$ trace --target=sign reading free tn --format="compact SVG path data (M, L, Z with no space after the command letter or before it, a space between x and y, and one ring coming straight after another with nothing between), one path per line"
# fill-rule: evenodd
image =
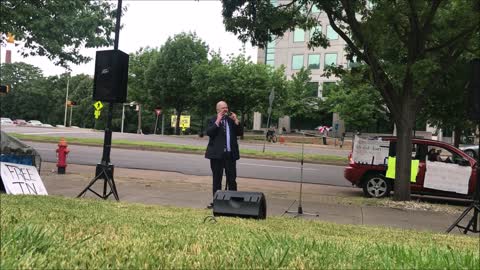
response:
M48 195L47 191L44 185L42 180L39 175L37 169L33 166L11 163L4 162L0 162L1 178L4 184L7 194L11 194L18 195L16 194L44 195Z

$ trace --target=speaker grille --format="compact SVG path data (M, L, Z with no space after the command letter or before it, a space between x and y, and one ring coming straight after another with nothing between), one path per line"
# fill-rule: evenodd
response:
M104 51L97 51L96 54L93 96L93 100L117 103L122 103L126 101L128 76L128 69L129 55L119 50L108 50Z

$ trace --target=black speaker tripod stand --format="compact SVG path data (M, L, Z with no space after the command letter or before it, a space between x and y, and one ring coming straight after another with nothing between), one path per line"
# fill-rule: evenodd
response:
M298 206L297 211L290 211L291 207L298 201L294 200L293 202L284 213L283 215L288 214L294 214L294 217L305 216L313 216L317 217L320 215L317 213L312 213L304 212L303 210L302 203L303 183L303 177L304 157L304 140L302 140L302 146L301 157L300 164L301 162L300 173L300 180L299 195ZM303 139L305 139L305 133L303 133Z
M477 160L476 179L476 184L472 204L464 210L464 211L454 223L447 229L446 233L448 233L456 227L463 229L463 233L466 234L469 232L480 233L480 218L479 214L480 210L480 185L479 187L480 181L479 182L480 175L479 164L480 156ZM465 227L459 224L468 214L473 209L473 215Z
M105 200L112 194L118 202L119 198L114 179L113 174L114 168L113 164L110 164L110 154L112 137L111 124L112 119L113 103L110 103L105 131L103 150L103 153L101 163L97 164L95 176L90 182L87 186L76 198L86 195L84 194L89 190L96 195L101 198ZM100 178L104 180L103 186L103 190L102 195L93 190L92 187ZM108 192L107 185L110 189Z

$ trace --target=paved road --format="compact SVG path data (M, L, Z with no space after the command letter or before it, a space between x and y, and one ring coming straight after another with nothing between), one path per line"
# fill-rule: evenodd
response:
M155 170L180 172L189 175L212 175L209 166L209 161L200 155L135 150L119 149L113 148L111 152L111 161L116 167ZM242 158L237 162L237 169L239 177L299 182L301 169L299 162L291 162L253 159ZM336 186L350 186L343 176L343 167L339 166L312 164L304 164L303 173L303 181L307 183L324 184ZM68 158L68 163L87 165L96 165L101 159L102 151L102 147L93 147L73 145L69 146L70 152ZM29 144L39 151L44 161L51 162L56 162L56 144L31 142Z
M94 131L90 129L72 128L47 128L18 126L2 126L2 130L8 133L12 132L16 133L34 135L45 135L84 138L98 138L103 139L104 135L104 131ZM139 141L161 142L174 144L187 145L206 146L208 137L200 138L197 136L181 136L144 135L136 134L114 132L112 136L113 139L117 139ZM323 146L304 144L304 154L313 154L332 155L346 157L350 151L349 149L327 148ZM301 153L301 144L286 145L267 143L266 146L266 151L279 152L279 151L284 152ZM253 149L261 151L263 148L263 143L249 143L240 141L240 149Z

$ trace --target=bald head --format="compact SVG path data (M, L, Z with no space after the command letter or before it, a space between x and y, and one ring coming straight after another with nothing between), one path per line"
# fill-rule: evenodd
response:
M228 110L228 106L226 102L224 101L219 101L216 105L216 109L217 113L221 112L224 111L222 112L227 112Z

